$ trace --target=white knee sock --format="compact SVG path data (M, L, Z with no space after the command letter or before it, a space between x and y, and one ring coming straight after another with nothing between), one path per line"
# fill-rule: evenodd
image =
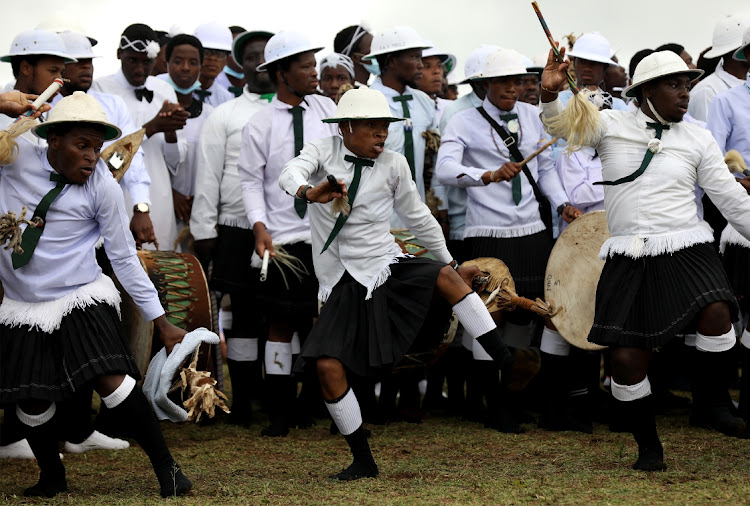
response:
M136 380L127 374L118 388L108 396L105 396L101 399L109 409L114 408L123 402L130 394L136 385Z
M478 294L472 292L465 297L452 308L467 333L473 338L479 337L496 328L496 325Z
M267 341L265 349L265 370L266 374L275 375L290 375L292 368L292 347L291 343L279 342L275 342Z
M545 353L557 356L569 356L570 352L570 344L563 338L559 332L545 327L542 334L541 341L540 350Z
M31 427L37 427L51 420L56 412L56 405L53 401L50 406L43 413L35 415L28 414L21 409L20 406L16 405L16 414L19 420L25 425Z
M352 389L348 387L344 395L336 400L324 402L331 416L342 435L346 436L351 434L359 428L362 424L361 410L355 395Z
M683 335L684 339L684 342L685 346L692 347L694 348L696 345L696 334L685 334Z
M696 331L696 348L701 351L710 352L722 352L730 350L736 344L736 335L733 325L728 332L722 335L716 336L706 336Z
M616 399L620 401L634 401L645 397L651 394L651 385L647 376L640 382L633 385L621 385L612 380L611 383L611 392Z
M295 331L292 338L291 345L291 351L292 355L297 355L300 353L301 349L301 345L299 336L299 332Z
M258 338L226 338L227 348L227 359L241 362L248 361L256 361L258 358Z

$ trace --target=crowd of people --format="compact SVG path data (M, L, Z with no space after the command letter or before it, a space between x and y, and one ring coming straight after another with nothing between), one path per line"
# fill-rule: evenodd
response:
M123 30L117 53L121 69L109 76L94 75L97 42L76 26L47 21L40 28L19 32L2 61L11 63L15 79L0 94L0 126L11 127L22 112L37 118L30 130L16 135L13 153L0 161L0 211L8 223L28 207L33 218L14 222L21 239L0 254L4 298L0 308L0 458L36 458L42 474L25 495L51 497L68 489L57 441L70 453L128 448L131 437L148 453L164 497L188 493L192 485L170 454L155 416L136 381L141 379L119 319L120 294L99 265L103 256L169 351L186 335L167 321L155 290L139 263L136 248L173 250L197 256L222 307L221 321L233 401L226 422L243 426L263 437L280 437L326 419L349 443L354 462L331 478L349 480L378 476L364 423L419 422L426 416L462 417L503 433L522 433L530 423L547 430L593 433L595 421L634 435L639 451L633 469L652 471L667 469L654 418L657 408L688 409L688 398L671 393L677 386L691 391L690 423L734 437L750 439L750 376L737 372L750 361L750 322L746 329L750 283L750 179L744 180L750 155L750 12L719 19L709 48L696 60L677 42L638 51L625 67L599 31L568 38L567 48L531 59L514 48L482 43L465 59L463 81L452 80L458 60L404 25L372 33L360 24L342 29L333 40L333 53L322 56L307 34L286 30L275 33L205 22L191 34L160 32L140 23ZM480 297L487 275L466 260L488 257L504 261L521 296L544 299L545 270L557 236L584 213L605 210L611 236L600 249L604 267L596 291L596 311L589 341L609 348L593 352L572 346L549 319L521 309L490 313ZM142 129L145 136L118 186L99 154L111 142ZM438 348L453 316L459 321L452 343L430 366L403 367L404 356ZM393 239L393 229L408 229L429 255L407 255ZM38 108L29 103L62 77L60 93ZM101 411L91 420L92 390L102 397ZM739 406L729 396L730 386L740 390ZM457 97L458 84L468 84L471 92Z

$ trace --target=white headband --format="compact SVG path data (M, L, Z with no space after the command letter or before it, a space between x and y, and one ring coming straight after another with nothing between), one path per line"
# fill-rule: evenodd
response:
M321 61L320 66L321 74L323 69L327 67L334 68L341 66L345 68L353 79L354 75L354 67L352 59L348 56L343 54L337 53L332 53L327 56Z
M138 39L131 42L125 35L122 34L119 48L122 50L126 50L130 49L136 52L146 52L149 59L154 59L159 55L160 49L158 42L150 40L146 41Z
M365 28L364 23L358 24L351 39L348 45L342 50L341 54L346 56L350 56L354 49L358 41L367 33L367 29Z

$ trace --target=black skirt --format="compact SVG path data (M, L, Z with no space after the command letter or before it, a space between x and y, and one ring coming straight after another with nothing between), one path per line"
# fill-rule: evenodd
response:
M323 357L338 358L347 369L360 376L378 376L400 361L409 352L429 350L441 341L450 319L451 309L448 303L434 297L434 291L440 269L446 265L435 260L413 257L402 259L390 266L391 275L385 283L373 291L371 299L365 300L367 289L346 273L335 286L302 348L300 356L295 365L295 371L300 372L315 366L316 359Z
M623 255L616 255L606 260L597 288L594 322L588 338L590 342L607 346L631 346L651 349L664 345L678 333L691 333L695 328L695 321L701 310L708 305L717 302L725 302L729 304L733 322L737 319L739 308L718 256L710 242L695 245L670 254L634 259Z
M269 261L268 273L266 281L258 283L256 295L261 309L271 319L307 319L315 317L318 311L317 305L318 283L314 270L312 258L312 249L310 245L302 242L282 246L286 252L300 260L304 264L307 274L303 274L301 280L291 272L288 267L282 266L283 274L273 261Z
M482 257L492 257L500 259L507 265L516 287L516 291L519 295L530 299L543 298L544 292L544 277L549 256L554 242L546 230L531 235L511 238L473 237L464 239L470 259Z
M726 244L724 252L722 256L722 263L725 270L731 286L742 306L747 307L748 301L748 295L750 295L750 249L736 244Z
M255 247L255 239L251 230L231 226L219 225L217 242L213 257L213 268L209 284L212 289L227 293L242 290L254 290L259 278L259 270L251 268L251 257Z
M25 325L14 327L0 325L0 402L26 400L62 401L71 398L76 390L98 377L113 374L126 374L140 380L140 375L126 340L116 309L104 302L84 309L75 309L62 320L60 328L49 334Z

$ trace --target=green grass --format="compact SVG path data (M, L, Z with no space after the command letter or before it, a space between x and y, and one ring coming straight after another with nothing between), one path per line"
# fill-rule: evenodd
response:
M528 425L525 435L502 435L471 422L433 418L419 425L401 423L372 427L371 445L381 470L381 477L349 483L332 482L325 477L349 464L350 457L343 437L329 435L326 421L310 429L293 431L287 438L261 438L259 422L248 429L227 425L205 426L163 424L163 429L173 453L195 486L190 496L179 499L180 504L517 504L665 504L705 503L740 504L750 501L747 461L750 441L727 438L717 433L687 427L687 416L658 419L669 470L650 474L629 470L637 451L631 435L610 433L605 426L597 425L593 436L573 433L549 433ZM160 503L156 481L146 457L138 447L118 452L92 452L81 455L65 455L70 492L47 502L54 504ZM23 488L34 483L38 472L34 461L0 461L0 500L10 503L33 503L21 497Z

